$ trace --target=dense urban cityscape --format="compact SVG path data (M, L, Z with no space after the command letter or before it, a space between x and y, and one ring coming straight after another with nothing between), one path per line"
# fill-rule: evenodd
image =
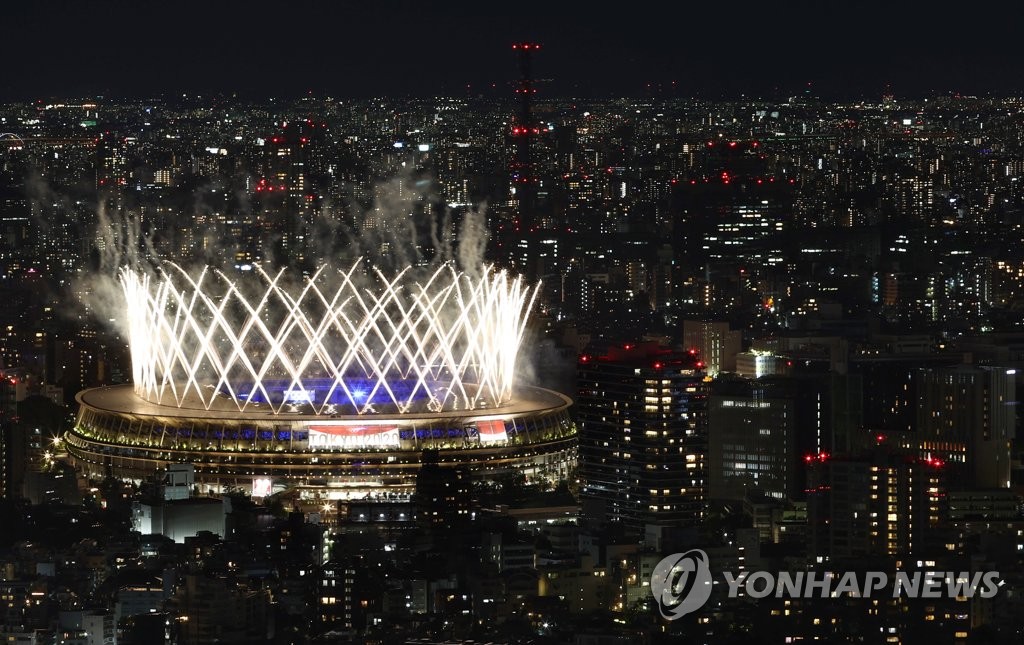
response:
M981 643L1021 641L1024 592L1024 453L1016 410L1024 372L1024 98L946 94L910 98L892 92L841 102L806 88L772 98L692 99L670 85L650 85L642 98L574 99L545 96L542 44L520 40L508 54L516 80L443 98L339 98L312 91L300 98L254 99L228 94L50 98L0 104L0 640L11 644L256 643L520 643L594 645L634 643ZM731 581L757 572L838 578L939 572L933 593L789 592ZM673 616L654 587L663 558L699 549L716 575L705 605Z

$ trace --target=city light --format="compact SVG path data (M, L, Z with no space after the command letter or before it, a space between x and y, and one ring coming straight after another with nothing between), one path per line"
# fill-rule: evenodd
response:
M21 2L5 36L10 64L0 126L0 466L3 636L36 642L265 641L440 643L719 641L1014 642L1021 640L1024 473L1020 468L1024 327L1024 111L1015 21L980 5L940 11L879 5L834 16L787 5L633 6L604 11L568 6L522 7L507 20L467 6L419 12L400 2L355 12L340 2L306 7L300 29L288 29L272 6L209 4L187 15ZM202 37L174 50L173 64L118 65L132 47L184 22ZM785 42L782 60L765 43Z

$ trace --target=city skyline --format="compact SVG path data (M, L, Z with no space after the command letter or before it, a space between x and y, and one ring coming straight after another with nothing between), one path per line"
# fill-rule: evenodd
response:
M54 4L19 8L18 21L50 28L9 37L19 66L0 86L0 575L0 639L25 645L404 644L582 645L833 642L926 645L1021 642L1024 597L1024 189L1024 97L1013 96L1018 60L1005 22L975 10L953 21L938 8L841 7L832 15L810 4L676 7L654 17L646 7L532 6L522 2L507 22L469 4L344 6ZM58 98L8 98L52 86Z

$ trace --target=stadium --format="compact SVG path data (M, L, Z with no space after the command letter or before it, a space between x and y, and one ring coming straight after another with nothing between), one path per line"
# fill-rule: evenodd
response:
M133 383L82 391L78 396L79 416L65 443L72 461L88 475L142 481L176 464L194 465L197 485L203 491L249 490L261 496L287 489L334 499L410 493L426 451L442 464L465 467L479 480L519 472L530 480L563 478L576 461L576 429L567 412L572 401L560 393L515 383L516 365L536 291L504 273L487 269L472 277L445 264L428 275L408 269L390 277L359 262L344 270L321 269L298 280L282 271L272 275L257 269L234 278L208 269L195 276L170 263L153 275L125 269L121 274Z

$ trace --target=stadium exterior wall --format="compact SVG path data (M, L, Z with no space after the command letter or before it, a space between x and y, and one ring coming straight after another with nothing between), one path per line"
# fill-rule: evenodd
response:
M331 416L269 414L263 410L247 413L159 405L139 398L129 385L86 390L78 395L79 416L65 443L75 465L87 475L142 482L176 463L194 464L199 490L218 493L233 489L252 490L269 484L274 492L294 487L312 496L333 498L362 497L388 493L407 494L411 491L425 451L435 451L441 464L466 467L474 477L483 481L518 471L530 479L562 479L576 463L576 428L567 411L572 401L561 394L538 388L520 388L514 402L501 408L416 414Z

